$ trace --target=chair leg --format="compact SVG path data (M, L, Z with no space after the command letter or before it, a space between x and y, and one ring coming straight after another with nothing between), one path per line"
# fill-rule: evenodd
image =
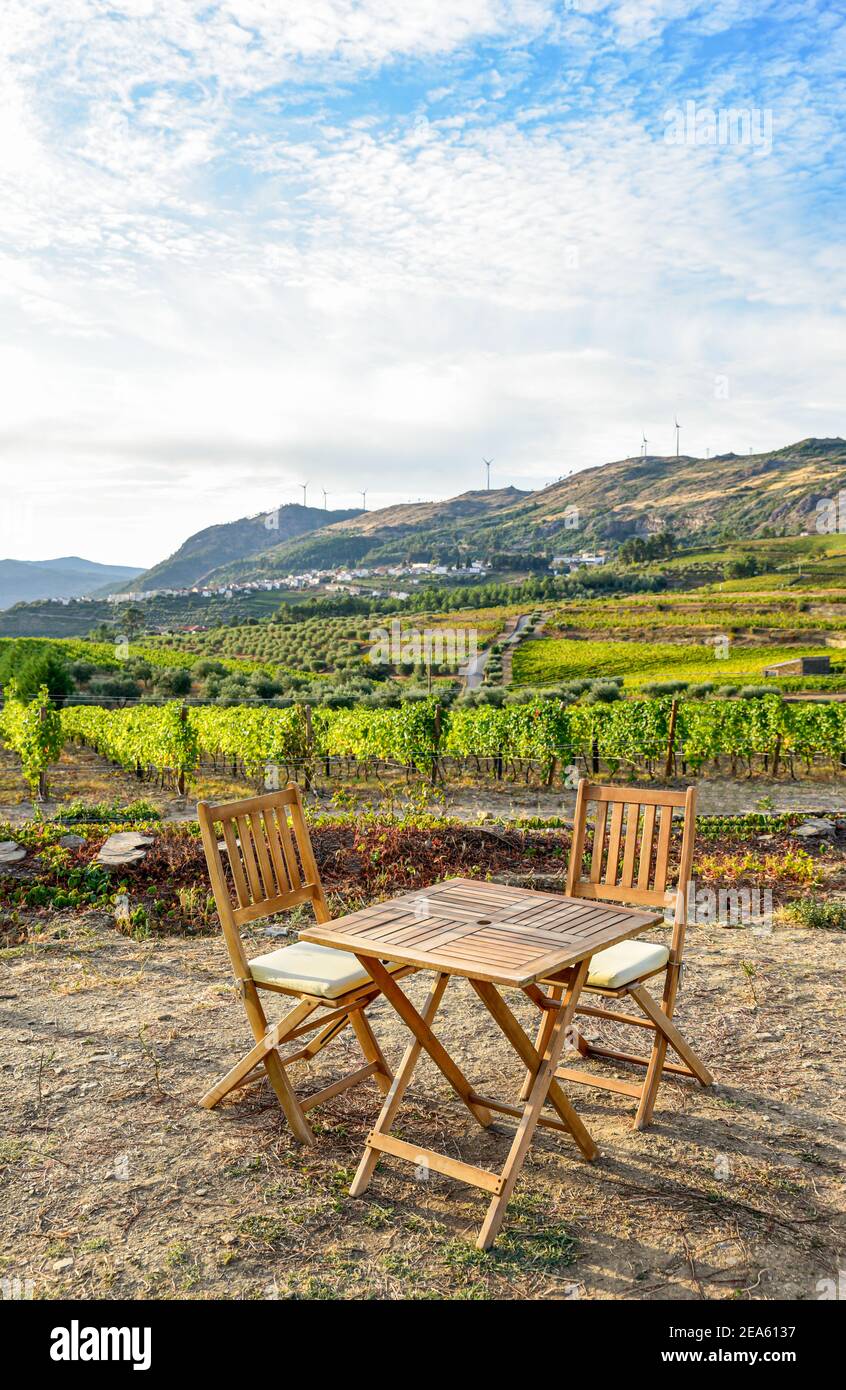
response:
M667 998L665 993L665 1008L660 1007L644 987L635 985L629 988L628 992L655 1026L656 1032L641 1095L634 1122L634 1129L642 1130L650 1124L665 1062L668 1043L672 1043L679 1056L686 1062L702 1085L713 1085L713 1078L676 1028L669 1018L674 999L674 992Z
M267 1055L274 1049L314 1012L316 1006L304 1000L278 1023L267 1030L251 1049L201 1097L200 1103L203 1108L213 1109L230 1091L244 1084L263 1062ZM287 1058L283 1066L293 1059Z
M382 1095L387 1095L393 1081L393 1075L386 1061L376 1038L362 1008L354 1010L350 1013L349 1020L366 1060L376 1065L377 1069L372 1075Z
M582 1055L646 1066L646 1074L641 1088L628 1088L639 1098L633 1127L642 1130L651 1123L658 1091L664 1070L696 1079L704 1086L713 1085L713 1077L670 1019L676 990L665 989L665 998L659 1003L641 983L629 985L626 992L637 1004L646 1017L646 1022L614 1014L615 1020L654 1030L653 1044L649 1057L636 1056L608 1047L592 1045L579 1034L575 1041ZM566 1068L557 1073L561 1077L628 1093L623 1084L597 1079L592 1082L589 1073L569 1073ZM677 1066L666 1061L668 1046L673 1048L685 1065Z
M591 1044L584 1036L574 1022L570 1027L569 1034L569 1039L577 1049L581 1056L587 1057L592 1054L593 1049Z
M282 1107L294 1136L303 1144L315 1146L316 1139L289 1081L276 1049L264 1056L263 1063L272 1086ZM257 1042L261 1041L267 1029L267 1019L260 1001L255 984L250 980L243 983L244 1003L248 1018Z
M658 1032L665 1038L703 1086L713 1085L713 1077L681 1034L664 1010L642 985L633 985L628 992L637 1003Z
M643 1087L637 1109L633 1127L637 1130L643 1130L651 1124L653 1112L666 1056L667 1042L664 1036L656 1034L645 1077Z

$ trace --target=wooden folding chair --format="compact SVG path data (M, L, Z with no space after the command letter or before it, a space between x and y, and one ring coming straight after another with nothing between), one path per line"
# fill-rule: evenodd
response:
M684 807L684 819L670 948L637 940L623 941L593 955L584 990L610 1000L632 998L646 1019L604 1007L578 1004L575 1013L650 1030L654 1036L649 1057L625 1052L588 1041L575 1027L572 1034L581 1056L607 1059L646 1068L644 1080L638 1084L568 1067L557 1069L556 1077L635 1097L638 1101L634 1127L641 1130L650 1124L663 1071L696 1079L704 1086L713 1084L712 1076L671 1021L681 980L689 885L695 836L696 788L690 787L684 792L652 791L596 785L585 779L579 781L567 885L567 895L628 905L665 907L673 807ZM582 876L589 809L595 805L594 830L588 877ZM660 1004L645 987L646 980L664 974L664 988ZM540 1027L537 1047L542 1051L549 1025L547 1020ZM547 980L554 998L561 998L562 984ZM668 1045L679 1056L679 1063L666 1062ZM528 1077L521 1094L527 1094Z
M299 789L293 783L284 790L225 804L198 803L198 818L213 891L228 952L255 1041L254 1047L202 1097L200 1104L211 1109L230 1091L246 1082L259 1066L263 1066L296 1138L309 1145L316 1141L304 1112L372 1076L383 1095L391 1088L392 1076L364 1012L382 991L350 953L300 941L247 961L239 931L244 925L309 902L319 923L331 920L303 813ZM302 1100L297 1097L286 1073L292 1062L311 1059L350 1023L367 1063L351 1074ZM299 999L298 1004L276 1024L269 1025L259 997L260 989ZM314 1040L282 1058L278 1045L292 1042L319 1028ZM222 829L223 845L219 841L216 826ZM393 967L400 973L409 973L408 968Z

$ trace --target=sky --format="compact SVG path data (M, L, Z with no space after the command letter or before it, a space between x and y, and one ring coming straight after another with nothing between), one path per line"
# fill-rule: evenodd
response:
M481 488L488 456L493 486L542 487L572 470L632 455L674 453L677 417L683 453L759 452L810 436L844 435L845 119L846 6L811 0L243 0L4 0L0 41L0 555L30 560L76 553L102 562L152 565L202 527L303 499L338 507L378 506Z

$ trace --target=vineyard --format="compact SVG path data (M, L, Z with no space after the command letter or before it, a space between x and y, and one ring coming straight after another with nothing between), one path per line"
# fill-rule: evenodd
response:
M711 633L745 633L768 634L842 631L846 618L846 609L840 595L835 602L829 595L824 602L788 594L753 596L741 593L727 598L721 594L696 591L692 593L666 593L574 601L550 605L547 631L550 636L594 634L612 638L616 635L643 634L669 629L681 634L701 635Z
M60 711L50 709L43 692L26 704L12 690L0 717L0 736L20 757L28 784L43 795L48 770L66 743L85 745L141 779L157 778L182 792L202 765L254 780L296 777L310 784L318 774L348 778L376 775L389 767L443 782L456 775L532 780L551 786L582 771L612 776L634 772L651 777L695 776L706 770L794 775L820 762L837 771L846 763L846 704L785 702L777 696L729 700L639 698L607 704L570 704L554 699L518 705L444 709L434 697L380 710L247 707L187 707L177 702L119 710L73 704Z
M513 678L515 686L542 686L575 678L623 675L627 685L638 686L652 681L675 679L696 682L710 681L717 683L733 680L760 681L765 666L799 656L830 657L832 674L827 683L846 687L846 651L808 645L800 648L786 645L748 646L729 644L727 648L717 648L702 643L560 639L552 636L522 643L514 655ZM820 678L815 678L811 684L819 685ZM726 653L718 659L716 651Z

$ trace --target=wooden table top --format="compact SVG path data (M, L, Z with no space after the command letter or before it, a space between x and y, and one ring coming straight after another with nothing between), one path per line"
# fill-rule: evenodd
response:
M601 902L470 879L450 879L299 932L302 940L392 961L512 987L521 988L553 975L608 946L662 922L661 913L643 913Z

